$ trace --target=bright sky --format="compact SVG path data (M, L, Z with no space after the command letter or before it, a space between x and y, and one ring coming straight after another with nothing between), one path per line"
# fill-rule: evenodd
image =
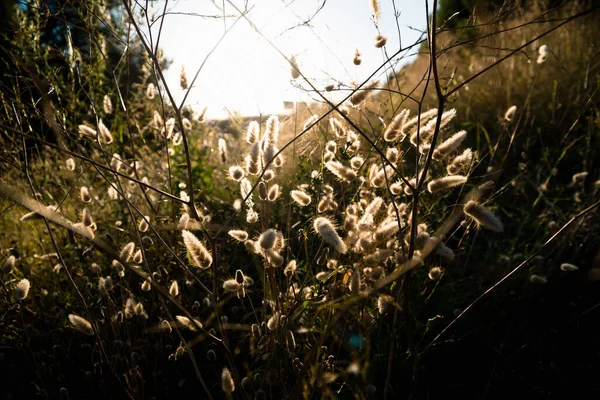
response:
M347 85L364 80L386 60L384 50L374 47L376 32L369 0L247 0L249 12L248 17L274 45L287 56L296 56L301 70L320 89L328 83L341 82ZM306 93L292 86L289 64L268 42L252 29L247 21L240 19L227 34L216 50L210 55L185 103L198 112L206 106L208 118L227 118L228 111L248 115L279 113L283 111L283 101L305 101L310 99ZM179 86L180 67L184 65L190 82L199 67L228 27L232 27L239 13L225 0L226 23L220 18L205 18L201 16L223 15L223 0L171 0L168 5L160 40L160 46L172 64L165 74L170 87L179 102L185 93ZM387 39L385 50L390 56L400 48L397 22L399 26L403 48L419 39L426 25L425 0L395 0L396 10L400 14L396 22L392 0L380 0L379 30ZM164 0L155 1L154 12L159 16L162 12L165 4ZM362 64L357 67L352 62L356 48L361 52ZM158 35L159 22L153 26L154 40ZM245 1L233 0L237 7L243 8ZM309 25L300 25L316 14ZM385 78L385 69L378 78Z

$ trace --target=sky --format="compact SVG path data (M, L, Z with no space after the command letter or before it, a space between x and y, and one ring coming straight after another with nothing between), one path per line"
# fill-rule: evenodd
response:
M227 0L170 0L162 27L159 46L172 63L165 73L165 77L177 101L181 101L185 92L179 87L180 67L184 66L190 83L201 64L206 61L186 101L198 113L207 106L206 117L218 119L226 118L230 112L248 116L280 113L284 111L283 101L309 101L317 97L293 85L289 63L270 45L269 41L288 57L295 56L303 74L320 89L329 83L350 85L354 82L362 82L388 58L384 54L392 55L400 49L400 40L403 47L412 44L421 37L426 25L425 0L380 0L379 32L387 38L387 44L382 50L374 46L377 30L373 17L369 0L231 0L242 10L247 3L247 16L266 38L257 33L245 19L236 20L240 15ZM149 15L161 16L165 5L165 0L155 1ZM152 27L153 41L158 37L160 21L159 17ZM354 66L353 60L356 48L361 54L362 65ZM334 100L349 92L340 91L330 94ZM226 29L229 29L213 53L208 55L222 37ZM409 61L413 50L406 54L401 63ZM384 80L386 74L385 69L377 77ZM394 14L395 3L398 19Z

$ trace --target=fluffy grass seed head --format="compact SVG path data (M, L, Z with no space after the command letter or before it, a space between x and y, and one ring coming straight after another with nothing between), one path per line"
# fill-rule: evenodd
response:
M361 157L359 156L355 156L350 159L350 164L351 168L356 170L360 168L362 165L364 161L365 160Z
M246 140L248 144L253 144L259 141L259 135L260 127L257 121L251 121L248 126L248 128L246 136Z
M262 179L264 182L268 182L274 178L275 177L275 173L272 169L268 169L264 171Z
M353 60L353 64L357 66L359 66L362 62L362 61L360 57L361 55L358 49L356 49L355 52Z
M180 87L185 90L188 89L188 83L187 76L184 65L181 66L180 75Z
M199 267L205 269L209 267L212 263L212 257L211 253L207 250L203 244L192 232L185 230L182 231L183 240L189 255L194 264Z
M74 314L69 314L68 317L69 320L73 326L73 328L81 333L92 336L94 335L94 331L90 322L82 317Z
M301 75L299 68L298 63L295 56L292 56L289 61L291 69L291 75L293 80L298 79Z
M150 278L144 280L141 286L142 291L147 292L148 292L152 289L151 280Z
M75 169L75 162L73 158L68 158L65 163L67 170L72 171L76 170Z
M169 288L169 294L174 297L177 297L179 293L179 286L177 280L173 281Z
M583 183L588 174L588 172L581 172L574 174L572 177L572 183L575 184L579 183Z
M238 241L243 243L244 242L248 239L248 234L246 231L242 230L230 230L228 233L232 238Z
M223 138L219 138L218 141L218 148L222 164L227 162L227 146L226 142Z
M560 269L564 272L571 272L579 270L579 269L576 265L569 263L562 263L560 267Z
M201 328L203 327L202 323L198 320L197 319L191 320L187 317L178 315L179 316L175 316L175 318L180 326L187 329L191 331L197 331L199 326Z
M234 293L239 291L242 287L242 285L235 280L237 279L230 279L223 282L223 289L228 292L232 292Z
M354 180L357 176L356 172L352 169L345 166L339 162L335 161L329 161L325 163L325 167L337 177L340 181L350 182Z
M127 262L129 262L131 259L134 253L135 247L135 243L133 242L129 242L121 249L120 254L120 258Z
M474 154L470 148L463 150L463 153L453 159L447 166L447 172L452 175L457 174L462 171L472 163Z
M240 181L245 175L243 168L239 166L231 166L229 169L229 175L232 180L236 181Z
M343 125L337 118L333 117L332 116L329 120L330 127L336 137L341 138L345 137L345 130Z
M111 114L113 110L112 102L109 95L105 95L103 101L103 106L105 114Z
M387 125L383 135L384 139L389 142L398 141L403 141L407 135L404 131L404 126L409 115L409 110L405 109L398 113L391 122Z
M10 255L5 261L0 271L3 274L8 274L12 272L16 263L16 258L14 255Z
M284 270L284 275L289 278L294 276L296 272L297 266L296 260L291 260L288 264Z
M375 47L377 48L381 48L385 46L387 42L387 38L380 33L378 33L375 38Z
M221 374L221 386L223 391L227 394L231 394L235 389L235 385L231 373L227 367L224 367Z
M347 251L347 247L336 231L332 223L328 218L324 217L319 217L314 220L314 228L317 233L322 237L325 242L332 246L338 253L345 254Z
M113 142L113 138L112 135L109 130L103 122L101 118L98 123L99 133L100 131L100 137L103 142L107 144L111 144Z
M469 179L465 176L457 175L450 175L430 181L427 186L430 193L434 193L455 187L456 186L464 184Z
M280 195L279 185L275 184L269 188L267 195L267 200L272 202L276 200Z
M371 8L372 16L376 23L379 20L380 16L380 9L379 0L370 0L370 4Z
M311 196L303 191L299 190L291 190L290 195L294 201L295 202L299 205L303 207L309 205L311 202Z
M79 134L85 136L95 139L97 134L96 130L95 130L84 124L82 124L78 126L78 130Z
M251 183L248 179L244 178L240 180L240 192L243 199L247 199L247 201L252 201L252 195L251 191L252 189L252 185Z
M514 117L517 110L517 106L516 105L512 105L512 106L508 108L504 116L504 118L505 120L510 122Z
M145 216L145 218L141 218L138 225L138 230L143 233L148 231L149 227L149 223L148 222L150 218L149 216Z
M534 284L541 285L546 284L548 281L548 279L544 276L539 275L535 274L531 274L529 278L530 282Z
M112 279L110 276L105 277L107 278L101 277L100 276L98 283L98 287L101 292L106 293L110 292L113 288L113 284Z
M374 88L376 88L379 83L378 81L374 81L365 85L363 88L355 90L354 94L350 97L350 101L352 105L356 107L360 105L372 92Z
M146 97L151 100L155 98L156 92L154 83L149 83L146 89Z
M319 116L316 114L314 114L305 120L303 127L303 131L305 131L319 120Z
M459 147L466 137L467 132L465 130L461 130L443 142L434 150L433 157L436 160L441 160L445 158Z
M478 226L483 226L491 230L499 232L503 232L503 224L493 213L488 210L483 206L479 204L475 201L471 200L464 206L464 213L474 219Z
M277 238L280 233L277 231L273 229L267 229L267 230L263 232L260 236L258 240L258 244L259 243L261 248L266 249L272 249L275 245Z
M279 136L280 127L280 123L279 118L275 115L273 115L268 118L263 139L263 148L266 148L270 144L277 144Z
M549 52L548 46L546 45L542 45L538 50L538 56L537 61L536 59L537 64L541 64L545 62L548 56Z
M92 199L88 188L86 186L82 186L80 189L80 199L85 203L90 203Z
M430 279L434 281L438 280L441 276L443 272L441 268L439 267L434 267L430 269L428 275L429 279Z
M14 295L16 299L16 300L21 301L27 298L30 288L30 281L27 279L23 279L21 280L20 280L15 288Z

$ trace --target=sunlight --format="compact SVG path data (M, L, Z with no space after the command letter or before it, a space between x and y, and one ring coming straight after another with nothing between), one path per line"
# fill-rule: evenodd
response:
M166 74L166 79L175 90L174 96L180 102L185 92L178 85L180 68L184 64L190 83L198 68L227 29L233 26L206 62L185 103L198 112L206 106L208 118L225 118L231 113L254 115L284 112L282 102L309 101L315 97L290 85L290 68L285 59L243 19L236 20L239 15L230 4L225 3L226 24L221 17L223 12L210 2L175 1L169 2L160 37L160 47L168 50L165 55L172 63ZM319 89L327 84L340 82L346 85L366 79L372 71L386 60L382 50L374 47L374 37L377 31L371 17L368 1L327 1L321 10L322 1L306 0L291 2L288 6L280 0L250 1L248 17L267 39L287 56L295 55L302 71ZM415 21L422 21L416 27L424 29L424 3L407 2L397 4L402 10L398 19L403 45L410 44L419 38L419 32L408 27ZM399 49L399 36L393 11L385 8L390 4L383 4L379 30L388 37L387 51L389 56ZM356 48L361 51L363 63L358 68L351 63ZM150 14L159 15L163 12L165 1L157 1ZM152 29L154 41L158 35L160 24L158 19ZM332 96L337 100L348 92L342 91ZM377 77L384 78L386 68ZM237 2L235 6L242 7L242 2Z

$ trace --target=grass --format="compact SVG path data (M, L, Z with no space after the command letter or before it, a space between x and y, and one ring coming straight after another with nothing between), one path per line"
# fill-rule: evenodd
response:
M329 101L299 105L292 116L260 120L260 142L245 138L250 122L242 117L219 123L200 121L191 109L174 105L159 72L164 64L141 37L131 37L132 60L142 66L135 72L108 57L101 42L93 41L75 65L53 45L36 43L28 57L17 53L8 61L25 71L28 60L46 60L24 75L9 75L2 91L2 135L0 248L4 257L17 256L14 268L0 277L2 375L8 377L2 391L8 396L150 398L189 396L212 398L393 398L458 395L500 397L518 390L526 395L567 394L566 382L594 395L599 390L592 379L597 347L591 326L600 267L598 248L599 135L596 7L586 2L571 2L550 10L539 4L516 11L504 21L482 14L461 30L439 29L411 65L377 74L379 91L348 92L347 112ZM454 172L468 178L465 183L429 193L428 182L448 175L447 165L469 147L475 155ZM467 139L445 159L429 158L429 151L463 128ZM408 137L385 141L385 128L403 108L418 120L400 123ZM113 143L77 133L80 123L97 130L100 117L113 134ZM19 27L23 33L43 24L43 16L32 10L20 15ZM128 13L134 30L146 22L124 5L111 39L117 38ZM51 82L56 95L36 103L37 75ZM294 68L294 85L321 96L311 78ZM82 13L88 32L99 30L92 2ZM17 301L13 289L22 278L32 282L28 297ZM457 112L453 118L426 111L439 105ZM126 103L127 113L102 108L108 93L115 108ZM551 52L543 63L536 62L540 45L547 44ZM243 168L244 177L234 181L228 172L233 164ZM87 228L81 213L88 207L96 229ZM228 231L243 230L249 238L235 241ZM265 193L278 184L281 196L269 200ZM132 258L122 250L130 242L140 254ZM38 211L40 219L21 222L23 214ZM91 202L80 199L81 186L90 188ZM566 261L580 268L568 273L559 268ZM162 89L154 96L146 95L149 83ZM90 322L73 326L71 313ZM15 36L13 45L26 48L23 36ZM509 121L504 114L514 104L517 111ZM137 80L125 87L121 84L129 75ZM64 67L51 75L52 61ZM356 93L369 94L358 105ZM493 213L503 225L487 221ZM75 169L69 170L66 159L73 158ZM110 275L113 287L100 282ZM114 41L110 53L124 46Z

